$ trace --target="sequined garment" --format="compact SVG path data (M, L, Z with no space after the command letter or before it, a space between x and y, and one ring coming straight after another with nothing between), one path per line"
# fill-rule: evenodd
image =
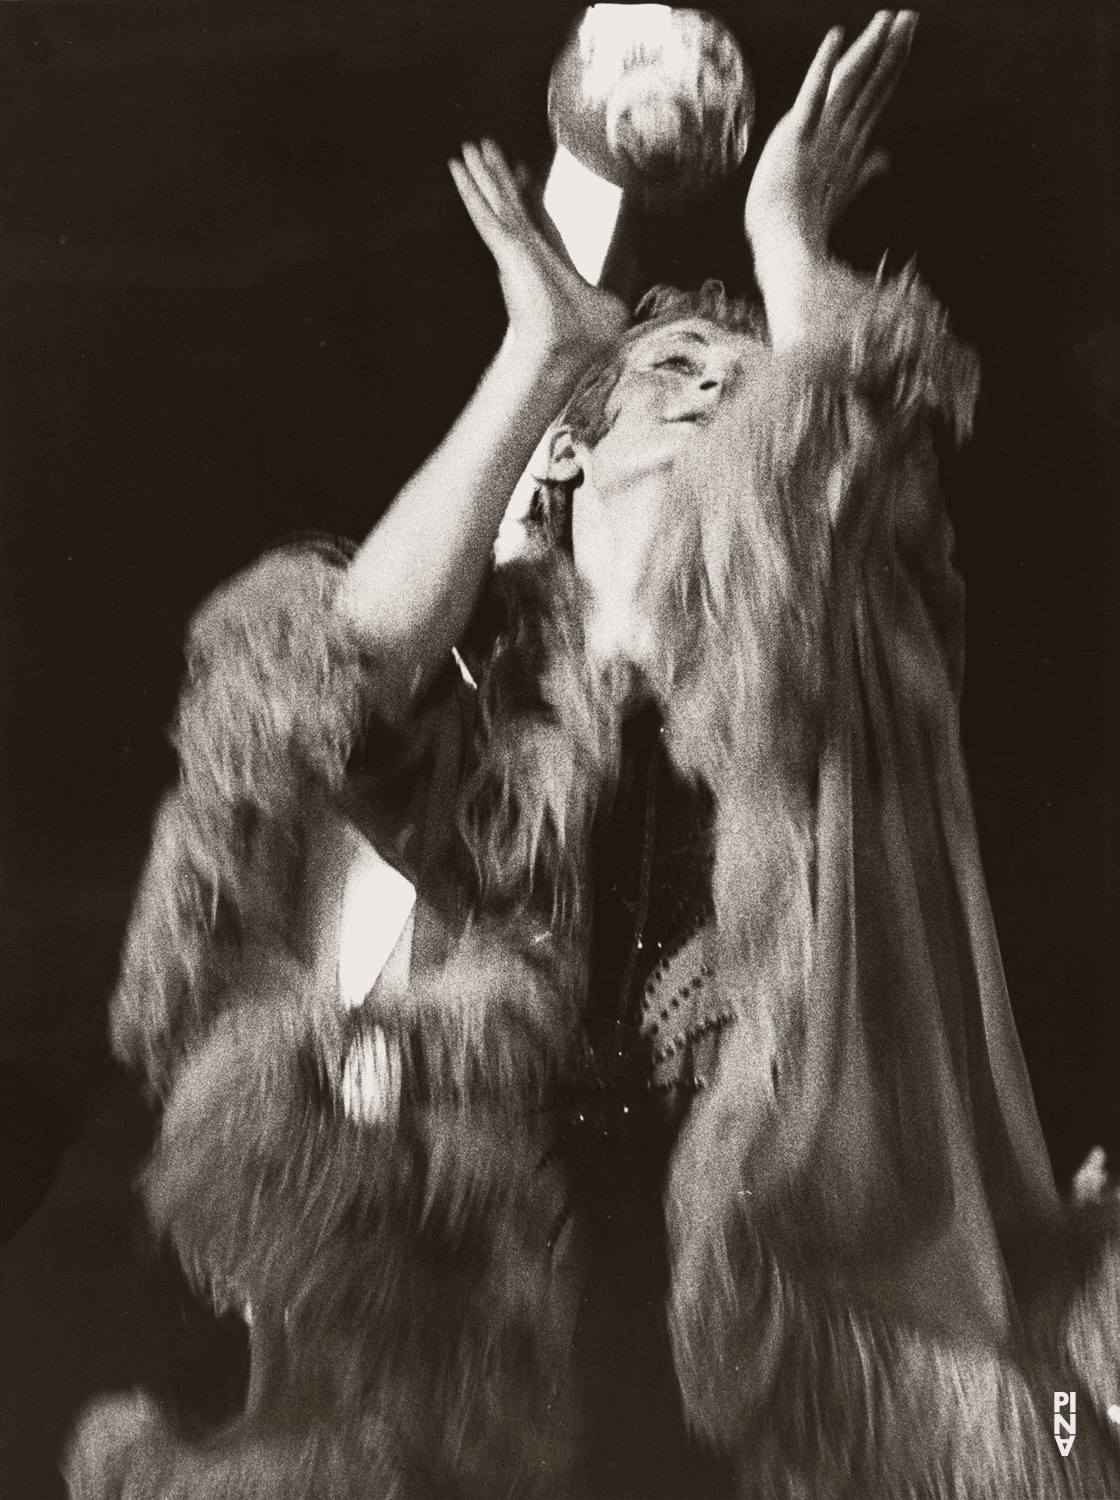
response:
M670 1081L655 1059L656 1037L644 1021L652 994L712 915L710 890L712 802L706 790L690 788L674 774L662 746L659 717L645 710L626 726L619 789L598 840L594 873L594 921L583 1080L572 1100L561 1147L571 1167L576 1209L587 1226L590 1240L589 1273L576 1339L574 1367L584 1385L589 1421L586 1493L601 1500L683 1494L714 1499L731 1494L731 1473L688 1439L672 1365L664 1312L668 1283L662 1199L672 1143L694 1087L685 1069Z

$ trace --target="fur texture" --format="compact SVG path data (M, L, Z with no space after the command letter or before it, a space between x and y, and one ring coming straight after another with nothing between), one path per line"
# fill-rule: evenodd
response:
M517 1113L544 1107L551 1084L568 1072L578 1039L578 991L571 983L558 982L554 946L540 929L507 923L472 925L442 970L418 973L404 995L367 1002L364 1015L373 1023L402 1037L413 1064L410 1077L432 1098L455 1104L484 1105Z
M376 700L376 670L333 619L329 606L339 574L339 558L306 551L273 553L208 601L191 623L187 647L188 675L173 735L180 762L180 786L165 799L156 820L151 851L135 902L111 1013L113 1050L122 1061L142 1071L153 1093L165 1096L180 1062L197 1048L242 972L246 955L257 949L290 954L305 824L317 790L336 791Z
M666 650L652 686L666 713L671 756L687 776L706 780L718 798L716 906L735 960L757 960L761 943L800 969L797 910L805 911L810 857L801 789L828 673L827 606L830 561L826 491L837 455L844 452L849 486L860 464L861 411L877 411L876 442L903 450L924 413L941 411L958 437L966 430L975 393L975 362L947 334L944 315L911 272L874 295L843 339L768 362L727 407L700 446L648 592ZM188 644L188 677L174 736L181 763L180 785L160 810L125 949L112 1015L114 1048L161 1096L236 988L247 952L290 950L307 818L316 796L335 793L379 696L376 664L364 657L330 611L340 559L307 552L273 554L215 596L193 621ZM594 812L614 783L623 695L618 683L588 668L582 646L582 604L570 560L561 547L545 545L495 579L493 605L500 621L483 675L478 755L464 791L460 817L484 912L549 927L558 964L582 951L582 885ZM693 298L661 288L646 303L651 322L696 312L739 332L757 331L757 318L711 283ZM590 376L573 399L569 421L585 435L600 431L627 344L618 356ZM778 936L774 914L794 925Z
M564 1488L572 1426L548 1373L561 1362L576 1271L551 1238L563 1217L563 1184L540 1160L536 1110L574 1035L582 978L588 838L597 806L613 784L624 693L584 663L579 592L563 543L562 489L543 494L540 550L494 582L499 622L480 688L480 738L459 811L477 885L477 922L449 969L361 1021L392 1029L412 1066L398 1132L341 1118L331 1090L348 1038L315 997L288 980L270 996L243 983L253 938L283 953L307 789L335 789L375 696L376 675L329 626L330 572L279 562L205 610L192 638L192 677L178 731L184 782L163 815L137 907L114 1013L116 1046L171 1097L159 1152L146 1184L150 1210L202 1282L260 1313L287 1306L290 1374L270 1439L249 1424L202 1450L185 1447L147 1406L108 1408L81 1433L69 1471L111 1476L88 1495L488 1495ZM829 700L833 622L844 583L833 574L832 524L863 528L884 493L868 476L901 463L937 413L959 438L971 420L977 369L912 273L876 291L842 336L766 362L763 378L746 382L701 444L647 593L665 648L649 686L661 704L673 762L716 795L717 984L741 1025L760 1014L794 1034L803 1016L815 894L811 768ZM1044 1397L1081 1379L1099 1401L1115 1376L1116 1235L1097 1236L1075 1296L1038 1292L1037 1349L1021 1366L995 1354L955 1350L826 1298L765 1237L745 1231L732 1168L703 1214L670 1209L675 1354L688 1416L711 1441L740 1451L745 1496L911 1500L1104 1493L1114 1473L1110 1433L1088 1420L1064 1468L1050 1435ZM774 1355L764 1440L743 1449L752 1399L737 1372L738 1349ZM710 286L695 303L661 292L648 309L655 319L697 313L749 333L751 315ZM574 399L569 420L601 435L619 359L594 372ZM279 1452L293 1477L261 1488Z
M596 808L613 787L619 753L620 717L610 683L592 669L584 651L580 591L570 557L559 548L543 546L495 574L488 601L492 640L483 668L476 763L464 787L460 824L474 864L482 909L497 912L530 908L539 911L564 949L576 949L583 931L583 889L586 882L590 832Z
M778 1228L772 1245L741 1223L724 1229L723 1247L697 1246L711 1264L689 1269L705 1286L704 1310L677 1337L684 1398L709 1442L741 1451L741 1493L764 1500L1042 1500L1112 1494L1120 1481L1120 1444L1106 1416L1109 1390L1116 1390L1118 1352L1109 1339L1120 1261L1120 1201L1092 1216L1071 1213L1041 1248L1036 1237L1022 1259L1016 1287L1023 1321L1016 1344L1005 1351L951 1344L835 1298L796 1270L797 1254ZM760 1411L739 1376L738 1350L769 1349L776 1378ZM1053 1440L1053 1392L1066 1388L1081 1392L1076 1439L1069 1457L1061 1457Z
M650 684L665 714L668 750L680 771L712 788L717 806L714 890L720 948L716 983L741 1024L737 1041L756 1058L796 1047L805 1013L814 919L813 770L834 684L833 639L852 581L836 574L836 552L859 556L859 540L873 525L906 525L905 515L875 513L901 501L878 477L896 478L939 415L957 440L967 434L976 393L977 363L948 333L944 315L911 273L873 296L842 338L771 360L765 378L744 383L696 440L645 597L665 650ZM685 1409L700 1432L721 1448L739 1452L744 1496L903 1500L1107 1493L1118 1481L1112 1434L1100 1411L1086 1420L1072 1461L1061 1459L1050 1432L1052 1392L1081 1381L1103 1391L1112 1377L1107 1350L1117 1317L1113 1252L1096 1251L1097 1276L1055 1279L1054 1291L1080 1286L1028 1361L938 1341L833 1298L798 1275L796 1245L750 1232L739 1210L738 1175L729 1161L721 1191L700 1205L686 1194L669 1218L674 1263L671 1320ZM576 395L571 419L591 442L599 436L624 353ZM760 1351L769 1351L772 1377L761 1411L739 1372L740 1352L749 1348L757 1373ZM707 1133L704 1176L718 1182L712 1163L734 1151L729 1138ZM698 309L669 296L662 303L669 318ZM561 497L550 496L553 535ZM835 549L835 531L845 528L845 547ZM675 1171L693 1181L687 1161Z
M872 512L881 487L867 481L872 468L892 473L938 415L958 441L968 433L979 379L975 355L951 337L944 312L910 267L898 280L880 285L813 346L774 356L766 351L692 444L677 503L665 507L666 528L643 596L663 650L648 685L665 713L668 751L681 774L707 783L717 800L714 896L727 972L754 975L753 989L774 991L773 1010L791 1010L807 963L812 901L811 772L832 674L830 618L842 605L834 575L830 487L868 497L863 510ZM556 539L565 537L572 485L546 484L540 505L542 545L535 561L519 564L518 586L529 617L548 623L523 626L489 667L499 685L483 724L488 774L501 780L501 806L517 809L522 831L562 827L552 808L574 783L585 788L578 828L612 782L612 764L623 694L570 659L580 644L579 597ZM563 424L584 443L595 443L609 427L609 399L631 348L650 326L696 315L757 342L763 334L759 314L711 281L693 295L658 287L644 301L640 323L574 394ZM553 871L583 850L523 832L521 844L507 840L501 888L515 891L538 879L542 848ZM550 701L547 773L541 774L540 719L510 712L507 682L522 673L534 682L566 684ZM841 518L866 529L873 514Z
M1005 1254L1023 1313L1023 1335L1028 1360L1041 1364L1058 1350L1072 1372L1072 1384L1091 1402L1103 1423L1120 1387L1120 1188L1105 1183L1093 1200L1074 1202L1056 1225L1005 1244ZM1113 1431L1120 1453L1120 1434Z
M367 1445L364 1450L352 1431L335 1431L322 1416L312 1429L303 1424L282 1430L244 1418L203 1445L189 1443L171 1418L141 1392L100 1399L86 1414L62 1464L72 1500L228 1500L232 1495L244 1500L315 1500L406 1500L409 1490L393 1457L392 1435L378 1433L372 1426L362 1435Z
M976 362L948 336L943 316L911 276L872 299L851 335L836 345L775 360L774 378L756 391L739 453L730 437L695 465L696 509L716 540L699 582L706 617L696 658L669 674L665 696L670 751L681 769L704 778L717 796L715 895L721 953L716 981L740 1022L729 1042L740 1064L725 1067L674 1167L668 1203L673 1272L670 1319L685 1410L698 1431L719 1447L739 1452L742 1493L754 1497L902 1500L968 1500L1109 1493L1120 1483L1120 1454L1100 1403L1082 1425L1072 1459L1062 1460L1052 1439L1052 1392L1082 1383L1098 1393L1116 1380L1109 1339L1116 1327L1115 1227L1061 1231L1081 1248L1054 1261L1049 1324L1025 1295L1022 1348L1002 1352L956 1345L888 1320L831 1292L801 1267L795 1182L763 1223L745 1208L737 1152L746 1100L766 1092L749 1081L768 1056L796 1055L805 1019L814 930L813 770L833 685L849 681L835 670L833 639L845 622L850 582L836 570L836 532L849 527L846 550L873 525L897 526L898 477L933 415L940 414L958 439L967 431L976 391ZM750 497L742 508L707 506L707 494L735 497L735 474Z
M458 1103L442 1089L412 1089L398 1120L365 1126L342 1115L335 1090L346 1040L343 1023L297 987L228 1010L181 1073L167 1108L159 1147L143 1183L149 1213L200 1285L220 1303L252 1307L254 1327L282 1329L283 1377L263 1404L200 1449L183 1441L150 1409L127 1404L93 1409L74 1440L68 1465L74 1495L342 1496L541 1495L562 1492L572 1447L572 1415L564 1378L580 1281L580 1259L565 1225L566 1189L556 1167L545 1163L544 1116L502 1107L497 1097Z

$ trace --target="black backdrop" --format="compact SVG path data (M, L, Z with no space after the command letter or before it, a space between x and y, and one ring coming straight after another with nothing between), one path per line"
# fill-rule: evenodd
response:
M281 535L313 527L360 536L449 424L501 336L501 298L443 163L461 139L488 131L541 172L550 156L544 106L548 68L573 15L567 0L303 4L17 4L0 6L0 798L3 899L3 1054L21 1061L71 1121L94 1099L105 1066L104 1003L156 796L175 769L166 743L187 614L209 588ZM882 127L896 166L843 226L844 250L870 268L885 249L896 267L912 254L984 359L977 438L946 476L970 601L964 729L985 861L1016 1014L1057 1171L1064 1179L1096 1140L1120 1152L1117 1092L1118 698L1117 413L1117 13L1105 0L932 0L924 9L907 75ZM712 5L738 35L757 76L760 115L747 168L830 22L861 26L871 8L835 0ZM738 226L746 173L700 213L644 227L643 279L751 281Z

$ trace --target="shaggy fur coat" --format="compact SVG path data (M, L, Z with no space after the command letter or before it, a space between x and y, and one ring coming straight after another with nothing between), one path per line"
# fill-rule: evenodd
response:
M958 744L963 605L936 483L933 432L965 435L975 398L976 368L925 289L910 275L875 288L858 315L813 347L763 359L694 456L656 592L665 660L646 686L661 706L670 760L716 801L709 1004L729 1023L680 1132L664 1194L672 1279L667 1313L684 1412L697 1434L734 1457L742 1496L824 1500L998 1500L1120 1494L1120 1443L1104 1412L1120 1390L1120 1253L1113 1200L1063 1209L1053 1186L1003 984ZM162 1135L143 1182L147 1211L209 1294L282 1331L282 1364L242 1418L204 1442L190 1442L148 1397L113 1397L84 1415L65 1464L74 1499L579 1495L580 1408L567 1368L584 1259L563 1173L549 1151L553 1094L578 1055L587 945L586 868L595 810L609 799L618 750L620 698L584 661L579 590L562 547L545 543L498 578L479 694L447 678L400 733L380 726L378 671L331 614L342 558L327 551L272 554L206 604L192 626L176 737L182 776L159 813L112 1008L113 1045L164 1104ZM303 922L309 853L324 806L346 809L416 881L429 922L409 989L343 1015ZM403 1072L399 1117L356 1122L341 1106L341 1064L356 1039L378 1030L398 1039ZM588 435L601 423L618 361L593 374L571 405L568 427ZM1053 1392L1078 1391L1078 1436L1066 1457L1053 1441ZM739 328L747 321L709 288L687 310ZM707 1031L701 1012L677 1040L686 1051ZM670 296L652 304L654 319L686 310Z

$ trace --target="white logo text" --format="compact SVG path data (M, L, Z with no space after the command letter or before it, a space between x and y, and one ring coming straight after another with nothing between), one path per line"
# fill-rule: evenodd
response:
M1076 1392L1055 1391L1054 1396L1054 1433L1058 1448L1063 1457L1068 1456L1072 1447L1076 1432Z

